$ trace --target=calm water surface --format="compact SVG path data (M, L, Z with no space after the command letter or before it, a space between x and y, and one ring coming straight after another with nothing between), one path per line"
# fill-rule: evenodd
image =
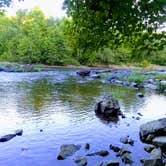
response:
M28 73L0 73L0 136L11 133L20 128L24 130L23 136L18 136L8 142L0 143L0 166L74 166L73 158L74 156L62 161L56 160L60 145L65 144L72 143L84 145L86 142L90 143L91 147L87 153L83 148L74 155L82 155L99 150L109 150L109 144L122 146L119 140L122 136L130 135L135 141L135 146L125 145L125 146L132 151L132 157L134 161L133 166L137 166L141 165L139 160L143 158L149 158L149 154L143 150L144 144L140 142L138 133L139 131L139 126L143 123L160 118L166 117L166 96L161 95L151 92L144 92L146 97L142 98L136 97L137 90L122 87L114 86L108 83L102 83L101 81L87 80L80 78L75 74L76 70L62 69L56 69L58 70L48 72ZM108 121L97 117L94 113L94 106L95 102L101 99L105 95L109 95L111 94L116 97L120 103L121 109L126 116L125 120L120 118L113 121ZM120 160L120 158L116 158L115 153L110 150L110 155L104 158L95 156L96 157L87 157L88 161L88 166L95 166L98 162L109 159L110 160ZM132 116L137 116L138 111L144 115L140 120L133 119ZM43 128L43 132L39 131Z

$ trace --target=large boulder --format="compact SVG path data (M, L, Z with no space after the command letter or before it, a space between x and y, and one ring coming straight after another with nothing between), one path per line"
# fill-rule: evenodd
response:
M118 102L119 101L115 99L110 96L106 96L108 97L104 97L102 101L98 101L100 102L96 103L95 108L95 113L98 114L102 114L106 116L114 116L119 114L120 112L120 107Z
M0 142L5 142L10 140L16 136L16 134L10 134L3 136L0 138Z
M166 136L157 136L159 137L155 137L152 141L153 144L157 146L166 148Z
M80 70L77 72L78 75L83 76L89 76L91 71L89 68L84 68Z
M72 156L75 152L79 150L81 147L80 145L68 144L63 144L62 146L61 144L60 151L60 152L57 157L58 160L62 160L68 157L68 156Z
M166 118L162 118L162 119L152 121L147 123L140 126L140 137L143 142L148 142L152 141L154 137L161 136L166 136ZM152 136L152 139L150 140L147 138L149 137Z

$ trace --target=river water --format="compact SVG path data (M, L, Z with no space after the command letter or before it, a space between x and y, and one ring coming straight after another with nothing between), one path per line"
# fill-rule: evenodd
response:
M147 91L141 91L145 94L145 98L139 98L135 95L138 91L134 89L112 85L101 81L87 79L76 76L76 71L73 69L64 69L58 68L54 71L27 73L0 73L0 136L12 133L17 129L23 129L23 136L17 136L8 142L0 143L0 166L72 166L76 165L73 160L74 156L80 156L100 150L107 150L110 152L109 156L103 158L98 156L91 157L87 157L88 162L88 166L94 166L101 161L106 160L120 160L120 165L124 165L114 152L109 150L110 143L121 147L123 145L119 140L121 137L129 135L135 142L134 146L125 145L132 153L132 157L134 161L133 166L141 166L140 159L145 158L149 158L149 154L143 150L145 144L141 143L139 139L139 126L144 123L153 120L166 117L166 96ZM127 116L123 119L121 118L110 121L97 117L94 112L94 104L104 96L111 94L119 100L122 112ZM81 144L82 148L73 156L61 161L56 160L59 149L62 144L70 144L68 143ZM90 143L90 150L86 151L83 147L85 143ZM139 121L132 117L138 117L138 112L143 115ZM39 132L42 128L43 132Z

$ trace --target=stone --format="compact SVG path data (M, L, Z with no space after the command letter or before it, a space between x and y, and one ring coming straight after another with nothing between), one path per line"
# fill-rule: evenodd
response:
M96 152L87 154L86 156L94 156L98 155L104 157L110 154L109 153L109 152L105 150L103 150Z
M109 160L111 161L104 161L98 164L97 166L119 166L119 162L117 161L113 161Z
M149 153L154 149L157 148L153 145L149 145L151 144L147 145L144 147L144 150Z
M83 76L89 76L91 71L91 70L87 68L84 68L77 72L78 75Z
M86 166L87 164L87 159L84 157L79 156L74 159L75 163L79 166Z
M120 142L124 143L125 144L129 144L133 146L134 144L134 140L131 139L127 136L125 137L120 138Z
M162 152L160 148L156 148L152 150L150 154L151 154L151 159L161 159L162 157Z
M75 152L79 150L81 147L80 145L68 144L63 144L62 146L61 144L60 151L60 152L57 157L58 160L62 160L68 157L68 156L72 156Z
M121 156L122 162L124 162L126 164L132 164L133 162L133 161L131 157L130 153L125 153Z
M144 142L148 141L146 139L150 134L154 135L154 137L158 136L162 136L166 135L166 118L162 118L162 119L152 121L147 123L140 126L140 132L139 132L141 140Z
M110 149L114 151L115 152L119 152L121 149L119 147L112 145L110 145Z
M161 159L151 159L147 160L144 160L143 166L164 166L164 164Z
M144 96L144 94L142 93L137 93L136 95L141 98L145 97Z
M22 136L23 132L23 130L21 129L19 129L15 131L15 134L18 136Z
M134 118L137 120L138 120L142 119L139 117Z
M166 136L157 136L159 137L155 137L152 141L153 144L159 146L159 147L163 147L166 148Z
M147 84L145 84L144 87L149 89L152 90L157 90L157 86L151 83Z
M5 142L10 140L16 136L16 134L10 134L3 136L0 138L0 142Z
M88 143L85 144L85 149L88 150L90 149L90 144Z
M102 114L106 116L116 116L118 115L120 111L120 107L118 101L110 96L105 96L107 97L103 98L103 100L99 102L95 105L95 113L98 114Z
M140 112L136 113L140 116L143 116Z

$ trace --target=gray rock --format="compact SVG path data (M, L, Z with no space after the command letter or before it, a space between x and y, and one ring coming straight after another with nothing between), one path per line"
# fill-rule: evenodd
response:
M141 98L145 97L144 96L144 94L142 93L137 93L136 95Z
M116 156L118 156L122 157L123 154L127 153L131 153L126 147L122 147L119 152L118 152Z
M77 72L78 75L83 76L89 76L91 71L89 68L84 68Z
M63 144L62 146L61 144L60 151L60 152L57 157L58 160L62 160L68 157L68 156L72 156L75 152L79 150L81 147L80 145L68 144Z
M119 152L121 149L119 147L112 145L108 146L111 147L109 148L115 152Z
M148 160L144 160L144 165L142 166L164 166L164 164L161 159L150 159Z
M99 102L95 105L95 113L98 114L102 114L106 116L113 116L118 115L120 111L120 107L118 101L110 96L106 96L108 97L103 98L103 100Z
M85 149L88 150L90 149L90 144L88 143L85 144Z
M138 112L137 114L140 116L144 116L142 114Z
M151 154L151 159L161 159L162 157L162 152L160 148L156 148L152 150L150 154Z
M124 137L120 138L120 142L124 143L125 144L129 144L133 146L134 144L134 140L130 139L129 136Z
M121 156L122 162L124 162L126 164L132 164L133 162L132 158L130 154L131 153L125 153Z
M85 157L81 157L79 156L74 159L75 163L79 166L86 166L87 164L87 159Z
M166 148L166 136L157 136L159 137L155 137L152 141L153 144L159 146L159 147L163 147Z
M155 136L153 134L149 134L146 139L145 142L150 142L150 144Z
M157 90L157 86L153 84L149 83L150 84L145 84L144 87L149 89L152 90Z
M144 150L149 153L154 149L157 148L153 145L149 145L151 144L147 145L144 147Z
M162 118L164 119L155 120L147 123L140 126L140 136L141 140L145 142L146 140L147 142L146 138L149 137L147 136L151 134L155 136L155 137L158 136L166 135L166 118Z
M109 152L105 150L102 150L94 153L90 153L85 156L94 156L98 155L104 157L110 154L109 153Z
M119 166L119 162L117 161L113 161L109 160L111 161L104 161L98 164L97 166Z
M0 142L5 142L10 140L16 136L16 134L10 134L3 136L0 138Z
M138 88L139 86L137 83L133 82L131 82L130 85L132 87Z
M18 136L22 136L23 132L23 130L21 129L19 129L15 131L15 134Z

